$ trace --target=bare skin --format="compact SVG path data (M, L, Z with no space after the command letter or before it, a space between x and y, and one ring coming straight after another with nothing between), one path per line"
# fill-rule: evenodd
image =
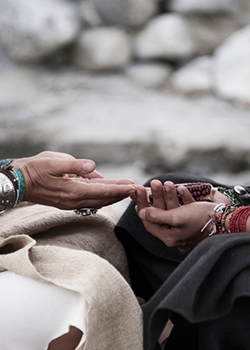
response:
M84 159L76 159L70 155L64 153L50 152L43 152L33 157L23 158L14 160L12 165L18 168L22 171L25 181L25 193L24 200L39 204L53 206L62 209L72 209L84 207L89 207L100 208L104 206L112 204L125 198L135 192L135 186L132 180L128 179L115 179L107 180L103 179L102 175L95 170L95 164L92 160Z
M203 240L208 237L209 231L209 226L202 233L201 230L207 222L214 211L214 207L219 203L228 203L229 199L224 195L217 191L213 202L196 202L186 187L182 186L178 188L180 194L184 205L180 206L175 187L173 183L168 181L162 186L161 182L154 179L151 183L151 190L153 198L153 205L149 203L147 190L142 186L138 186L135 194L131 196L137 203L136 210L144 225L147 231L160 239L169 247L177 247L181 252L186 253L193 249L199 243Z
M71 326L69 332L57 338L50 342L50 343L47 350L75 350L80 341L83 334L78 328Z

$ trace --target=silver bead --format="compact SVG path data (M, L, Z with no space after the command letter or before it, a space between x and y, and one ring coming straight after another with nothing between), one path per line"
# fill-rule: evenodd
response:
M242 195L246 194L246 190L241 186L237 185L238 186L234 186L234 190L237 194Z

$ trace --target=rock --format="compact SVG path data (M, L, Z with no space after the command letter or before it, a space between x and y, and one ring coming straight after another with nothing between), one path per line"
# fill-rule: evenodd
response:
M244 26L244 19L239 16L235 14L219 14L215 16L205 16L193 14L186 14L185 17L187 24L188 22L189 29L195 43L196 51L196 56L209 55L213 54L214 50L220 45L232 34Z
M187 94L193 93L206 92L210 92L212 87L212 60L210 56L205 56L196 58L187 64L176 71L172 74L170 80L171 88L176 91Z
M68 2L64 0L34 0L27 2L27 0L9 0L0 2L0 43L14 60L27 61L31 61L38 60L59 48L64 46L74 41L79 31L79 18L77 12L77 6L72 2Z
M194 43L185 20L180 14L164 14L156 17L149 22L146 27L135 36L134 43L134 57L141 59L165 59L174 60L183 59L189 57L193 54L195 48Z
M147 88L156 88L160 87L165 83L173 69L170 65L161 63L153 62L148 62L144 63L139 63L133 64L126 68L125 72L129 78L130 78L136 83Z
M79 66L88 69L97 71L98 70L111 70L120 69L127 65L130 60L131 54L131 44L129 35L124 31L118 28L112 27L114 28L101 27L103 28L94 28L86 30L83 32L76 46L74 57L74 62Z
M86 26L91 27L95 27L103 25L103 22L101 18L96 10L95 5L94 7L93 1L89 0L81 0L83 1L79 2L79 13L82 21L85 27Z
M250 24L232 35L215 51L214 60L214 89L217 94L222 97L231 100L250 104Z
M203 13L209 13L228 12L232 12L240 9L242 4L242 0L188 0L190 1L184 0L175 0L170 2L170 11L184 12Z
M142 25L157 12L157 5L155 1L149 0L92 0L98 12L103 20L109 25L120 25L128 27L137 27Z

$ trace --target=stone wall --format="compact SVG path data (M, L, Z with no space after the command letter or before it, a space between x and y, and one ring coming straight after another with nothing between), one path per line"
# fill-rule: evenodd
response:
M212 93L220 98L250 105L250 0L106 0L9 0L0 2L0 70L5 54L14 62L32 64L36 67L45 62L66 63L85 70L97 73L104 72L120 71L137 84L151 88L162 88L169 92L183 94Z

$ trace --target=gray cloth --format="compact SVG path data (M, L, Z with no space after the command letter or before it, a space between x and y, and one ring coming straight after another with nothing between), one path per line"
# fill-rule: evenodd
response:
M197 246L170 276L167 280L146 305L143 310L144 314L145 344L145 349L154 349L157 345L157 340L168 319L173 313L179 315L192 324L200 324L206 322L220 319L231 312L237 300L243 297L250 297L250 235L245 233L220 235L209 237Z

